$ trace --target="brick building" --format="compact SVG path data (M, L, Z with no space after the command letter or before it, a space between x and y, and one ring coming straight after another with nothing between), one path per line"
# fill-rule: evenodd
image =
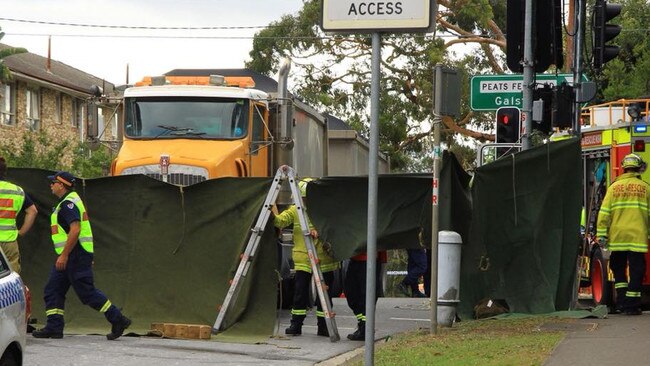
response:
M3 58L3 63L10 71L12 79L0 84L0 145L21 148L24 134L28 131L43 131L55 141L68 141L72 144L87 142L89 137L98 137L103 141L117 140L117 127L119 113L115 113L117 103L108 98L94 96L94 86L102 87L104 96L115 96L115 86L111 83L55 60L50 59L28 52ZM62 162L69 164L72 158L71 153L67 152L68 156L62 157ZM0 49L11 47L0 43Z

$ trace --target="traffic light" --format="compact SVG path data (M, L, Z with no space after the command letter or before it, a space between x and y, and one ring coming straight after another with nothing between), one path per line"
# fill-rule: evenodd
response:
M563 49L562 36L563 32L562 17L562 0L533 1L534 9L532 39L532 47L534 55L534 64L535 72L541 73L547 70L550 65L554 64L560 70L563 66ZM506 32L507 36L506 53L507 66L512 72L519 73L523 72L522 61L524 57L524 40L525 0L507 0L507 9Z
M573 87L563 81L555 90L554 93L552 113L552 126L558 128L563 129L572 127L573 114L574 100L575 101Z
M541 100L543 102L542 117L541 121L536 121L534 118L532 125L533 130L537 130L543 132L541 133L548 134L552 130L551 126L554 91L551 85L545 84L544 83L543 87L533 90L533 102Z
M516 143L519 141L520 133L520 126L521 116L520 109L516 107L502 107L497 110L496 119L497 119L496 134L496 143Z
M614 38L619 35L622 29L620 25L607 24L607 22L619 15L622 9L622 5L618 4L609 4L604 0L597 0L594 8L593 25L593 66L595 70L600 70L604 64L618 56L620 50L618 46L612 45L607 45L606 42L610 41Z

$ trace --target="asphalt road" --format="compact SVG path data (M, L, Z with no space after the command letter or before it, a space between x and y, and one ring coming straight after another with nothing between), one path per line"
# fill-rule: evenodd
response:
M115 341L107 341L105 336L91 335L65 335L63 339L38 339L28 336L26 353L24 362L25 366L54 365L100 365L104 366L121 365L195 365L208 364L231 365L311 365L321 362L328 364L337 364L341 358L330 360L336 357L364 347L364 343L347 340L346 336L356 329L356 319L347 306L345 299L333 299L337 325L341 336L341 342L330 342L329 338L316 336L316 322L315 315L309 314L304 326L302 336L294 337L284 337L284 329L289 325L290 313L285 310L281 311L279 319L279 328L280 336L269 338L265 344L238 344L209 341L165 339L145 337L123 337ZM377 305L376 315L376 339L418 328L429 328L430 310L428 299L395 298L380 298Z

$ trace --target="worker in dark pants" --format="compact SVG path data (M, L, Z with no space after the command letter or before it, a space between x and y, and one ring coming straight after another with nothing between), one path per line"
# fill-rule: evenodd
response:
M303 323L310 305L310 292L312 277L312 268L307 247L304 239L296 205L294 205L274 216L274 225L278 228L292 227L294 245L292 251L295 271L294 280L294 294L291 313L292 315L289 327L285 329L285 334L295 336L301 335ZM330 299L329 307L332 307L331 295L329 291L334 281L334 271L340 267L339 263L330 254L329 244L325 243L320 240L316 229L307 216L310 235L315 246L317 258ZM319 297L316 301L317 311L317 335L330 337L321 303ZM312 178L303 178L299 183L299 188L305 209L307 204L307 186Z
M408 297L414 297L423 298L427 296L419 290L419 280L427 271L428 266L427 263L427 255L424 249L407 249L407 254L408 258L407 263L407 274L403 280L398 284L398 288Z
M92 266L94 249L92 232L86 209L78 194L73 191L75 180L74 176L67 172L59 172L49 177L51 191L60 199L51 216L51 235L55 251L58 256L55 264L52 268L44 292L44 296L47 319L47 325L42 329L33 331L32 335L37 338L63 338L65 298L71 285L81 302L104 314L105 318L112 324L111 333L107 334L107 340L117 339L131 323L111 301L100 291L94 287Z
M347 336L348 340L359 341L365 341L366 311L366 286L367 254L363 252L351 258L346 271L344 287L346 298L348 305L356 317L358 322L356 331ZM379 251L376 270L376 290L375 303L381 290L381 263L386 263L387 259L386 251Z
M610 267L614 274L617 302L616 311L631 315L641 315L641 295L642 283L646 268L645 255L648 251L647 241L650 236L650 185L643 181L640 174L645 170L646 163L636 154L629 154L624 157L621 164L624 171L607 190L599 211L597 225L597 235L600 245L611 250ZM629 279L625 269L629 267Z

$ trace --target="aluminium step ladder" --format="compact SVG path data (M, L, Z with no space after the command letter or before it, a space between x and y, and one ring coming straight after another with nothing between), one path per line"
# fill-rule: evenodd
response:
M340 340L335 320L335 314L331 309L329 296L325 288L326 287L320 267L316 249L310 233L307 216L294 170L286 165L279 168L274 178L260 213L254 226L251 230L245 250L241 255L241 259L226 295L223 303L220 307L218 315L213 328L215 334L221 330L225 316L232 308L238 297L241 288L248 274L251 265L256 253L267 223L270 217L272 208L276 201L280 190L282 181L288 180L294 202L297 209L302 234L304 238L311 264L313 278L324 315L331 342L335 342Z

